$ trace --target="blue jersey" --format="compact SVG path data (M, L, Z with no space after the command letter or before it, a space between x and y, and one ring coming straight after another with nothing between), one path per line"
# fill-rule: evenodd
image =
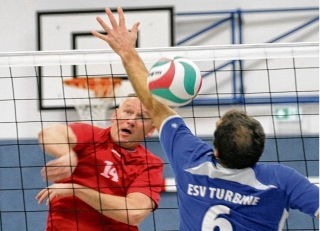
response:
M180 222L180 230L205 231L219 230L228 231L262 231L281 230L287 217L290 208L299 210L312 216L317 215L319 206L319 188L313 184L305 177L293 169L280 164L257 164L253 167L239 170L224 168L213 158L213 151L212 147L193 135L179 116L172 116L163 122L160 131L160 141L164 151L168 158L176 179Z

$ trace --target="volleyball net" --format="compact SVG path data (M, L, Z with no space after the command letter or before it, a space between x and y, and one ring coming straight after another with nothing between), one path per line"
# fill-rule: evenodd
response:
M47 216L47 207L36 204L35 195L48 184L41 179L40 170L50 158L44 154L37 141L37 133L45 127L54 124L66 124L79 121L105 127L109 126L112 112L127 95L133 91L119 57L112 50L81 50L77 51L55 51L0 53L0 231L15 230L44 230ZM296 43L294 44L268 44L160 48L138 49L140 55L148 69L162 57L170 55L180 56L193 60L199 67L203 76L203 85L198 95L189 105L175 109L184 119L192 132L210 144L216 121L229 109L242 109L262 123L267 136L266 147L260 162L279 163L292 167L307 177L315 184L319 183L319 43ZM164 175L166 183L159 208L150 215L140 226L140 230L178 230L178 208L172 171L155 135L142 144L165 161ZM319 230L318 220L313 219L292 209L284 230Z

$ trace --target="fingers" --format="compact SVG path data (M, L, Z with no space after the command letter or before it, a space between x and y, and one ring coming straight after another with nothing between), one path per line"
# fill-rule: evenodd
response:
M99 16L97 17L96 18L96 19L103 29L108 33L111 29Z
M42 178L44 181L49 180L47 176L47 171L45 167L43 167L40 172L42 177Z
M111 28L99 17L96 18L96 19L104 30L108 33L110 32ZM103 40L106 40L106 35L104 35L94 30L90 32L94 35L94 36Z
M52 180L48 178L51 178L49 176L49 172L48 174L49 169L47 167L43 167L40 172L43 180L45 181L49 181Z
M47 198L48 198L46 202L46 205L48 205L51 200L54 196L54 191L49 187L46 188L42 190L36 195L35 199L38 200L38 204L40 204Z
M109 43L113 41L115 37L123 37L124 34L129 32L128 31L126 25L125 17L123 11L121 7L118 7L117 9L119 20L119 25L117 22L112 12L109 8L106 8L105 11L107 15L110 22L111 26L109 26L98 16L96 19L104 30L107 32L107 35L102 34L94 30L91 33L98 38L99 38ZM129 36L133 36L133 38L137 35L139 23L138 22L133 25L130 33L129 34Z
M75 162L73 167L72 164L68 163L71 161L64 157L63 158L59 158L48 162L44 168L42 168L41 173L42 177L44 181L58 181L62 180L71 176L77 164L77 161L72 161Z
M41 174L44 181L52 181L57 182L67 178L71 176L72 174L72 169L69 167L45 167L41 170Z
M119 18L119 25L120 27L124 27L126 26L125 19L123 11L121 7L118 7L117 10Z
M117 28L118 26L117 22L112 12L109 8L106 8L105 11L113 28ZM119 9L118 7L118 11L119 13ZM99 23L101 24L100 21Z
M44 181L56 181L54 180L58 181L57 177L58 178L60 178L59 176L61 172L60 173L59 168L59 166L57 170L57 167L51 167L45 166L47 167L43 167L41 171L41 174Z
M135 35L137 35L139 24L140 26L140 22L135 23L132 27L131 32L131 33Z
M41 204L43 200L41 200L42 196L44 192L42 191L45 189L42 190L36 195L35 199L38 200L38 204Z
M102 34L98 32L93 30L93 31L90 32L94 35L94 36L103 40L105 40L105 35Z

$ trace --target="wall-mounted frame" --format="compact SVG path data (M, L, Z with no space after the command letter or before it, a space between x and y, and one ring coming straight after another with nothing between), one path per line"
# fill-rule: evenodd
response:
M57 11L37 12L37 27L38 51L74 50L101 49L108 49L106 42L100 40L91 35L92 30L101 31L101 27L96 20L97 15L109 22L103 8L99 10L63 11ZM135 22L140 22L138 36L138 40L136 46L141 48L156 47L167 47L174 46L174 7L155 7L153 8L124 8L127 26L129 31ZM56 109L73 108L73 106L67 105L63 101L54 99L59 98L63 95L61 78L53 78L59 74L52 70L52 67L39 67L39 101L40 109ZM74 76L81 75L82 71L78 70L76 66L70 66L69 70L64 70L70 77ZM116 16L116 9L111 9ZM47 79L42 76L49 76Z

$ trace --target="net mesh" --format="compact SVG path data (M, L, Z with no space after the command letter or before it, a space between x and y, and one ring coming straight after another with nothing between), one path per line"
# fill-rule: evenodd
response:
M154 62L167 55L183 56L196 62L200 68L203 76L203 86L199 94L190 105L176 109L193 132L210 144L215 121L230 108L245 110L261 122L267 135L266 148L260 162L272 163L277 162L292 167L310 179L313 183L318 184L319 167L319 72L318 43L300 43L298 44L271 44L228 46L187 47L142 49L138 50L147 67L150 68ZM59 123L66 124L82 120L73 108L76 106L75 99L86 100L90 103L94 97L87 92L84 97L71 96L63 82L76 76L80 78L101 77L122 78L121 85L108 102L115 106L133 90L124 78L125 73L119 56L108 50L85 51L0 53L0 106L1 110L0 119L0 230L44 230L47 217L47 206L38 205L34 197L47 183L42 181L39 171L50 158L43 153L36 140L37 133L46 126ZM165 164L164 176L168 179L167 192L163 193L159 208L155 211L139 226L141 230L178 230L178 208L172 172L156 136L144 141L145 146L164 160ZM319 221L299 212L292 210L283 230L319 230ZM112 109L108 110L104 119L107 127Z
M63 81L65 93L70 93L68 94L72 97L74 106L78 114L81 121L91 123L96 126L102 127L106 127L106 123L108 114L107 114L109 107L115 106L113 104L115 95L115 91L121 84L121 79L119 78L105 77L107 78L95 77L88 77L86 78L77 78L67 79Z

